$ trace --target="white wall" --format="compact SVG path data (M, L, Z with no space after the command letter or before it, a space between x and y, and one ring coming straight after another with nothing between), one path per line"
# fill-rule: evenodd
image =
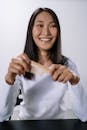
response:
M86 46L87 40L87 0L0 0L0 80L1 80L7 70L8 64L9 63L11 58L14 57L19 54L22 53L24 47L26 35L27 27L29 18L32 13L36 8L41 7L49 7L53 9L57 14L59 18L61 26L62 34L62 45L63 53L67 56L71 57L73 61L77 64L79 72L81 76L82 82L85 88L87 88L87 81L86 77L87 77L86 69L87 63L86 59L87 51L87 44Z

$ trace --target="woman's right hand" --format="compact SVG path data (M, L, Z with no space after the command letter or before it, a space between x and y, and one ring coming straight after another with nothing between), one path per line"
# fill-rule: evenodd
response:
M8 71L5 77L6 82L11 85L14 83L16 76L16 75L20 75L26 73L24 72L29 72L31 68L31 62L27 55L25 53L23 54L22 54L16 57L17 58L12 58L11 63L9 65Z

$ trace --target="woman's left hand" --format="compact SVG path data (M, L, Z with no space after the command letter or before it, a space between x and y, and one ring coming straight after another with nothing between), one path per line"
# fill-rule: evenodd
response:
M63 65L59 64L52 64L50 67L49 72L51 75L53 80L65 83L68 81L73 85L73 84L77 84L79 81L79 77L75 76L69 69L69 68Z

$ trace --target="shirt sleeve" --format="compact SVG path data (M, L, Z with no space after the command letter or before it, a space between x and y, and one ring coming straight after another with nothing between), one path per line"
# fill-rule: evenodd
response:
M87 113L86 115L87 111L87 103L86 98L87 100L87 94L84 89L83 84L82 86L81 80L75 85L71 85L69 82L69 89L71 100L72 105L72 109L74 113L80 120L84 122L87 121ZM70 59L68 62L69 64L69 68L75 75L80 76L78 72L77 67L74 62L73 63Z
M5 82L4 78L1 82L0 80L0 122L2 122L9 119L9 118L12 114L14 106L15 106L17 97L19 93L20 87L21 86L19 78L17 76L16 80L13 85L9 85Z
M70 95L71 95L72 109L74 113L80 120L84 122L87 121L87 100L86 102L87 98L87 94L84 89L80 81L77 85L74 85L69 88Z

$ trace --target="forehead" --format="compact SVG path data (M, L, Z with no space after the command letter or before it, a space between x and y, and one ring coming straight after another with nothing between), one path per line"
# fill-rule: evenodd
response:
M35 22L40 21L46 22L44 21L51 22L49 21L53 22L52 21L54 22L54 20L51 14L45 11L44 11L40 13L36 16L35 21Z

